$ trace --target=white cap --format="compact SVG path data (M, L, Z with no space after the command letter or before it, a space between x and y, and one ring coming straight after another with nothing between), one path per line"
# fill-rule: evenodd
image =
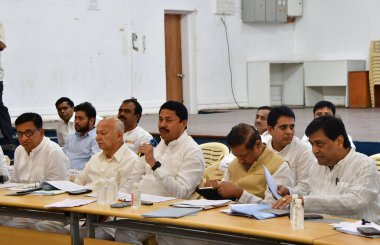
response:
M292 196L292 199L298 199L298 194L292 194L291 198Z
M296 199L295 203L298 204L302 204L302 200L300 199Z

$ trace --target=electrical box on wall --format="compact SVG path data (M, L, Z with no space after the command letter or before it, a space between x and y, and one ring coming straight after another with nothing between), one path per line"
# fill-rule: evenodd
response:
M287 23L288 21L288 17L293 17L302 16L302 0L242 0L242 18L243 22L264 22Z

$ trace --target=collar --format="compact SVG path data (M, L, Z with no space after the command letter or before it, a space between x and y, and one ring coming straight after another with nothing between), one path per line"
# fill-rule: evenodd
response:
M334 171L336 169L338 169L342 167L345 163L349 161L349 160L353 155L355 151L351 146L351 149L346 156L335 164L333 169L332 171Z
M175 140L171 141L167 146L162 138L161 137L161 142L163 142L165 146L170 147L180 144L183 140L185 140L188 135L185 129L184 131L181 135L180 137Z
M101 160L110 161L113 159L114 159L119 163L121 161L124 154L124 152L128 150L128 148L124 142L114 154L111 158L107 158L103 151L102 152L100 156Z
M43 147L50 139L48 139L45 135L42 140L39 145L38 145L33 149L32 150L29 155L33 155L40 151L41 147L42 149ZM24 147L25 153L26 151Z
M135 128L129 131L126 131L125 134L128 135L129 135L138 130L139 126L138 124Z
M89 136L93 137L94 139L96 136L96 127L94 127L94 128L87 132L85 134L83 137L83 138ZM75 131L75 135L79 137L81 137L79 132Z

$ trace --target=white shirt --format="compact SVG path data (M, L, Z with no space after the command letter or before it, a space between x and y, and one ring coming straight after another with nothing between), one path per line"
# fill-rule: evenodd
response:
M74 114L70 119L67 125L63 120L61 120L58 122L56 130L58 143L60 146L64 146L69 134L73 134L77 131L75 131Z
M144 143L149 144L149 141L153 138L152 135L151 135L141 127L139 126L138 126L134 128L134 129L124 133L123 138L124 142L126 143L129 148L137 154L139 146Z
M5 156L1 147L0 145L0 175L4 175L9 177L9 172L7 168L7 164L6 161Z
M5 40L5 34L3 25L1 21L0 22L0 41L4 43L4 44L6 43ZM4 71L1 64L1 51L0 54L0 81L3 81L4 73Z
M276 171L272 175L278 186L279 185L290 186L294 185L294 182L292 177L291 170L287 162L283 162ZM244 190L242 196L239 198L238 203L267 203L272 204L276 201L273 196L268 187L268 185L265 192L265 195L264 200ZM228 170L227 170L222 181L226 181L229 182L231 178Z
M278 152L272 147L272 139L268 142L267 146L271 149L276 152L284 159L288 162L293 174L293 178L295 182L295 186L287 186L289 190L290 194L297 193L304 195L309 193L309 171L312 164L316 160L310 148L299 139L298 137L294 136L290 144L285 147L282 151Z
M374 162L366 156L351 149L349 153L340 161L334 167L331 171L327 166L319 165L317 162L313 163L310 169L310 182L311 192L309 196L304 196L304 206L306 212L310 212L323 213L356 219L363 219L380 224L380 176Z
M15 151L14 166L13 174L11 182L24 183L33 183L37 181L44 182L42 181L57 180L67 180L68 176L69 159L59 146L59 145L52 141L48 138L44 137L40 144L31 151L29 155L22 145L18 146Z
M268 144L266 143L272 139L272 138L271 134L267 131L269 130L266 131L262 133L264 134L261 134L261 141L266 144Z
M309 138L305 135L304 135L301 140L307 144L310 148L312 147L309 141ZM351 149L352 147L355 151L356 150L356 146L354 144L351 136L347 134L349 140L351 145Z
M185 131L178 139L171 142L167 145L166 145L163 139L154 150L154 158L161 163L161 166L154 171L152 171L151 167L145 160L143 156L136 162L136 166L125 187L127 191L132 189L133 183L139 183L139 189L142 193L149 194L182 198L184 199L189 198L199 184L203 176L205 166L203 154L199 146Z
M93 186L98 180L103 179L108 179L112 177L115 177L118 185L121 186L126 184L127 177L131 174L134 168L136 160L138 159L137 155L130 150L124 143L115 153L110 159L107 159L103 151L97 153L89 160L84 169L78 176L75 181L77 183L81 185Z

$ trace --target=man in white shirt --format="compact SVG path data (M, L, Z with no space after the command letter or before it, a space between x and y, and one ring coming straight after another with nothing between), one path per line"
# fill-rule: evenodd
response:
M139 190L143 193L164 196L169 196L188 200L202 180L205 165L203 155L201 150L197 143L186 133L188 118L188 113L186 107L181 103L173 101L167 101L161 107L159 113L158 127L162 141L154 148L148 144L144 144L139 147L139 151L145 155L137 161L133 172L129 178L125 187L127 191L132 189L133 183L138 183ZM134 244L143 244L141 243L154 234L138 232L126 230L117 230L115 236L115 240L127 242ZM157 240L159 244L183 244L181 239L167 236L157 235Z
M320 101L316 103L313 109L313 114L315 119L316 118L325 115L335 116L336 112L336 108L334 104L332 102L328 101ZM348 137L352 148L353 148L355 151L356 147L353 142L352 138L349 134ZM311 146L309 142L308 138L305 134L302 138L302 141L307 143L310 147Z
M271 137L268 131L268 126L267 121L268 115L271 109L271 107L269 106L262 106L258 108L255 116L254 125L255 127L258 131L261 136L261 141L264 143L266 143L270 138Z
M100 150L95 138L96 136L95 122L96 118L96 111L92 104L88 102L84 102L74 107L75 115L75 134L69 134L63 150L69 158L70 162L70 169L75 169L82 170L85 166L89 159L96 153L100 151Z
M295 182L295 186L287 186L286 189L279 190L279 194L282 195L292 194L293 192L302 193L309 193L309 170L311 165L315 160L315 159L310 148L297 137L295 135L295 114L291 109L285 106L281 106L272 108L272 109L268 116L268 130L272 137L267 143L268 147L276 152L289 163L293 176ZM281 191L290 191L290 193L284 193Z
M69 159L62 150L59 145L44 136L44 130L41 116L35 113L24 113L17 118L15 122L18 137L20 144L16 149L15 154L13 175L10 182L23 183L33 183L57 180L67 180L67 174L69 163ZM60 230L64 224L60 222L48 221L42 221L26 218L13 218L3 225L53 232Z
M72 100L66 97L62 97L56 101L55 105L59 116L62 120L58 122L57 128L56 128L58 143L60 146L64 146L66 141L69 134L71 134L75 133L75 128L74 123L75 125L73 114L74 108L74 104Z
M84 169L74 181L78 184L94 187L101 178L106 180L114 177L118 186L125 185L128 177L132 172L135 166L135 162L138 158L136 154L129 149L123 141L124 125L118 118L107 118L102 120L101 120L97 126L96 133L96 139L101 149L101 151L97 153L89 160ZM100 227L95 230L95 237L99 239L113 240L115 229Z
M380 180L377 168L374 162L368 157L352 149L343 123L341 119L330 116L321 116L313 120L307 127L305 132L308 137L312 147L313 152L317 160L310 169L310 194L304 196L300 196L306 212L322 213L355 219L363 219L380 224ZM291 196L286 196L282 199L277 201L273 206L275 208L283 208L291 202Z
M287 162L276 153L270 150L266 145L261 142L259 133L253 126L243 123L234 126L227 136L227 144L231 149L236 158L229 166L221 183L214 180L209 181L204 185L216 188L219 194L224 198L236 198L238 203L272 203L276 202L268 188L264 172L264 166L268 169L278 185L292 186L294 184L290 168Z
M142 108L138 101L134 98L128 99L123 101L119 109L118 113L118 117L124 124L124 141L131 150L138 154L138 149L140 145L144 144L148 144L153 137L146 131L141 127L138 124L141 118L142 114Z

